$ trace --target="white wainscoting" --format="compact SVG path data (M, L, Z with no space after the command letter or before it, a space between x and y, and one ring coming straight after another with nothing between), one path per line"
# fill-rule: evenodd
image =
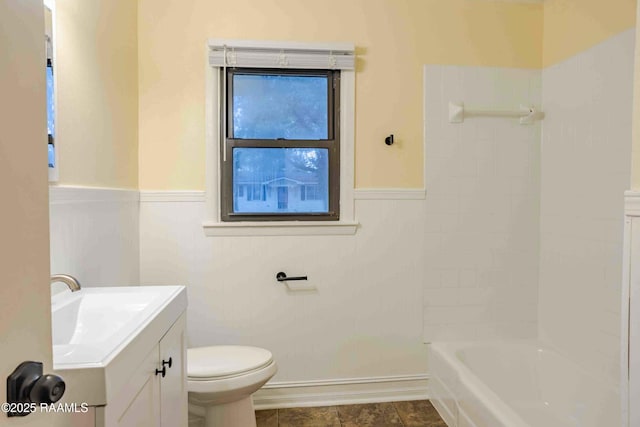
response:
M620 378L623 427L640 425L640 411L636 403L640 397L640 261L640 191L626 191L625 196L625 218L621 302L621 352L620 363L622 368Z
M75 276L83 286L118 286L139 284L139 194L138 190L60 186L51 186L50 191L50 220L51 274L66 273ZM53 292L65 289L64 285L56 284Z
M207 237L201 225L206 213L205 203L178 191L172 202L170 194L149 193L142 191L140 210L140 272L142 285L185 283L188 291L188 345L243 344L264 347L272 352L280 368L273 380L256 398L259 408L422 398L426 398L427 350L422 338L423 231L425 200L403 197L405 192L382 199L358 199L355 203L356 218L360 225L354 235ZM308 275L308 282L278 283L274 277L279 270L291 275Z

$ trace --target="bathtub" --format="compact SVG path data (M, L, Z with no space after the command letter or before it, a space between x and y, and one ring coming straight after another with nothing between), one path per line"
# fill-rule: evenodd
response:
M617 427L622 425L620 421L620 397L617 387L610 381L592 375L553 350L542 346L535 340L501 343L434 343L429 346L429 360L432 374L429 387L432 403L449 427Z

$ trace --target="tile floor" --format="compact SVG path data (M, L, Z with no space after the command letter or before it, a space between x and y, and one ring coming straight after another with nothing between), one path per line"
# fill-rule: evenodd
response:
M256 411L257 427L385 427L389 426L410 427L447 427L436 411L428 400L421 401L411 401L323 407L279 409Z

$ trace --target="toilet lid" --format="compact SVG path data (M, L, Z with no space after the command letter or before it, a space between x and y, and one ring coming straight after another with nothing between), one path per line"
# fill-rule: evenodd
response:
M221 345L223 346L216 346L193 348L187 349L187 376L190 378L209 378L224 377L241 374L267 365L272 362L272 354L267 350L257 347Z

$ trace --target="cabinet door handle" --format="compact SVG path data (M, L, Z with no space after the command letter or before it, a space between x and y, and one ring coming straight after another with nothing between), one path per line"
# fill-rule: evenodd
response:
M166 376L166 368L163 364L162 370L156 369L155 371L155 375L161 374L163 378Z
M168 366L170 369L172 366L172 357L170 357L168 361L162 360L162 363L163 369L165 365L169 365Z

